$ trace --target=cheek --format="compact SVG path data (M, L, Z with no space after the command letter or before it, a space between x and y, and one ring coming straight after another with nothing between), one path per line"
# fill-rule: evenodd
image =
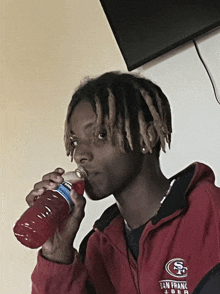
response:
M144 158L141 153L134 153L124 154L124 153L119 156L114 158L114 160L110 162L111 166L109 170L109 182L114 190L114 193L119 193L135 179L142 169L143 161Z
M102 160L101 166L100 173L88 182L86 184L86 192L90 199L96 200L104 198L111 194L118 193L120 191L134 178L141 166L141 163L136 156L124 154L120 153L117 157L115 153L114 156L110 156Z
M141 166L141 157L134 153L125 154L121 152L118 156L112 157L113 158L107 162L106 168L108 171L111 178L117 181L117 179L131 177L129 176L134 175Z

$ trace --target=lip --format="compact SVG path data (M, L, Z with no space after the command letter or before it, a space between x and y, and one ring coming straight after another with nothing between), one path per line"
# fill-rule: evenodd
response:
M83 166L82 165L78 165L75 171L76 172L80 173L79 174L79 178L88 178L89 173L88 170L89 169L87 169Z
M100 175L100 172L96 170L89 168L83 167L83 168L85 171L87 175L86 179L87 178L89 180L98 175L99 173Z

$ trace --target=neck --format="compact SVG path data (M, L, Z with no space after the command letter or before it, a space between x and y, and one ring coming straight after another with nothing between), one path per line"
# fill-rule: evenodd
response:
M141 169L139 173L136 176L119 194L115 195L116 201L120 211L122 215L128 224L130 228L134 229L147 222L150 218L154 216L160 206L160 202L165 195L169 187L169 181L163 174L160 168L159 160L152 155L146 155Z

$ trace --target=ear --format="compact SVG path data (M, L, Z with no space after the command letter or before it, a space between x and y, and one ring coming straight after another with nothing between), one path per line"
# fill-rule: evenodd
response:
M153 149L156 145L158 141L159 137L158 139L158 135L157 132L153 124L153 122L150 122L148 125L147 130L149 138L151 148Z
M149 152L152 153L152 150L156 145L158 141L158 136L155 128L153 124L153 122L150 122L147 127L147 135L149 140L149 144L147 147L143 140L141 143L141 151L144 155L145 154Z

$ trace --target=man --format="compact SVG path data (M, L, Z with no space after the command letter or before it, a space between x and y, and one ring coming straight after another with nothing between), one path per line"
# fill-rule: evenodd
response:
M58 230L54 236L43 245L38 257L38 263L32 275L33 287L33 294L38 293L149 293L159 294L220 293L220 250L219 246L220 200L220 190L214 186L214 176L211 168L199 163L193 164L180 173L168 180L161 171L159 160L160 149L165 150L166 144L171 145L171 115L168 100L159 87L148 80L134 75L112 72L90 80L80 86L73 96L69 106L65 126L65 144L68 156L87 171L88 176L85 182L85 191L90 199L99 200L113 194L117 203L107 209L95 224L93 229L82 242L79 254L73 247L74 239L84 216L85 199L72 190L71 197L74 203L74 208L62 229ZM28 204L32 205L35 197L41 195L47 189L55 189L63 180L64 169L59 168L44 176L27 197Z

